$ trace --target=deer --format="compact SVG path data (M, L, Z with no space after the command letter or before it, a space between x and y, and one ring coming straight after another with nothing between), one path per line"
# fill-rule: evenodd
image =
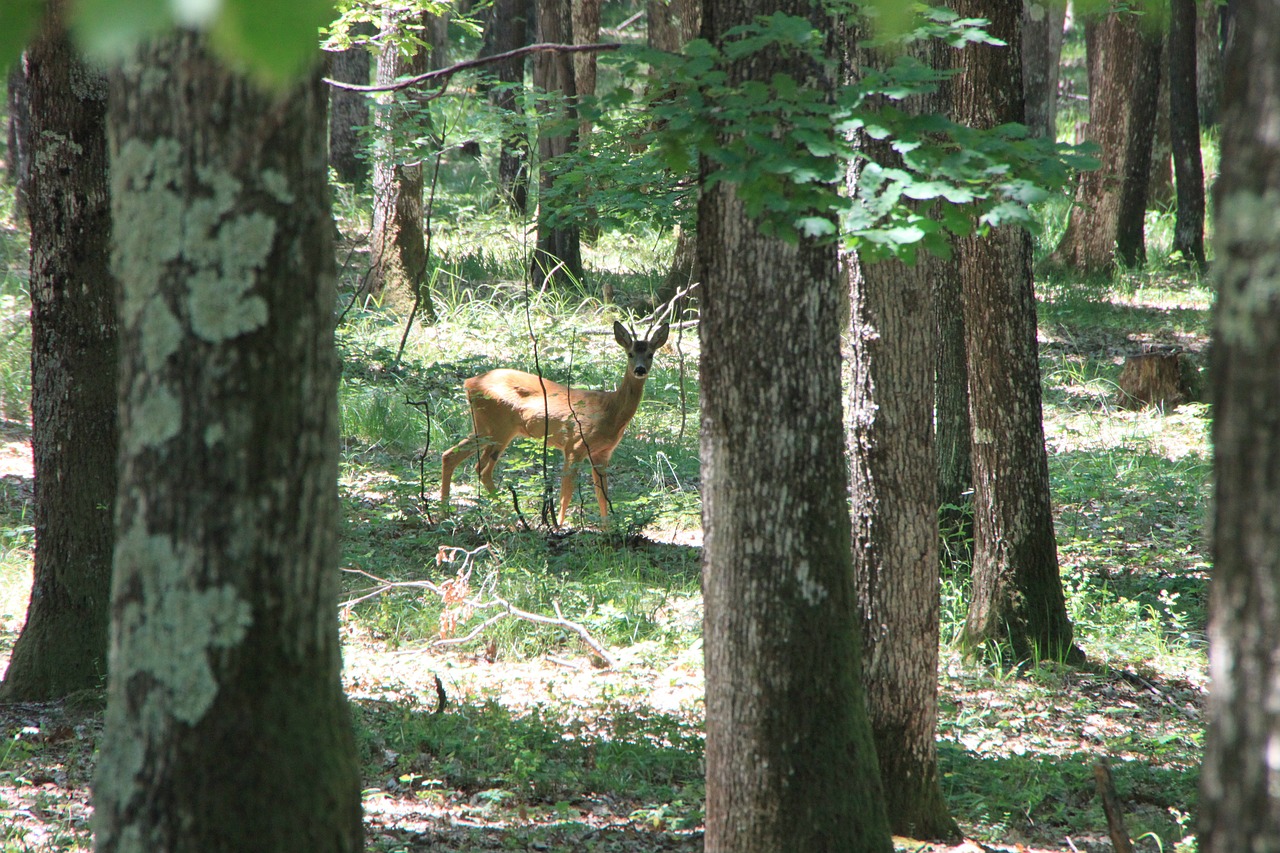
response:
M638 339L619 322L613 323L614 338L628 357L621 383L612 391L570 388L537 375L506 368L492 370L464 380L473 426L470 436L443 453L440 503L448 510L452 474L460 463L479 451L478 472L481 483L490 492L494 492L493 473L499 459L514 437L544 438L548 446L563 450L565 459L560 492L559 525L563 527L571 500L577 464L588 459L602 522L608 517L607 470L609 460L636 412L656 353L667 341L670 325L662 324L648 339Z

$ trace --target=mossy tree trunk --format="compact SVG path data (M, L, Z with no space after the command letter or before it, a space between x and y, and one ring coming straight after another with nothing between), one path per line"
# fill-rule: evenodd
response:
M33 447L36 483L34 584L25 627L15 645L0 693L4 701L49 700L105 682L116 481L116 291L109 269L111 224L106 135L107 81L101 70L87 66L76 53L63 23L64 2L50 3L41 31L27 50L30 164L24 195L30 200Z
M156 38L112 82L110 113L115 272L123 287L121 326L121 442L108 704L94 788L96 845L99 851L361 850L360 786L350 717L341 686L337 620L337 360L333 339L335 284L333 230L326 179L325 93L317 76L270 95L211 56L201 36L181 32Z
M891 845L861 679L857 610L853 586L840 375L840 318L847 291L840 283L835 246L800 237L795 243L762 234L729 182L703 186L699 207L698 261L703 290L701 456L704 475L704 550L707 792L705 849L710 853L776 853L782 851L889 852ZM711 0L704 7L703 34L717 44L730 29L775 11L809 18L819 31L831 32L835 22L806 0ZM828 89L835 81L803 56L765 52L729 67L729 86L786 72L801 85Z
M956 245L963 284L971 404L974 493L973 594L962 639L973 654L993 646L1016 662L1039 658L1081 660L1083 655L1073 643L1060 577L1050 500L1047 455L1044 438L1030 234L1016 227L1004 227L985 237L960 238ZM1021 5L1007 0L961 0L955 8L962 15L990 19L989 32L1011 47L971 46L960 52L961 73L952 81L957 120L974 127L990 127L1023 120L1021 66L1016 47L1020 42Z
M1199 849L1207 853L1274 850L1280 837L1280 787L1274 747L1280 740L1280 708L1274 698L1280 690L1280 609L1280 373L1280 282L1275 273L1280 260L1280 226L1275 215L1280 198L1280 142L1274 130L1280 121L1280 7L1268 0L1241 0L1235 7L1235 40L1226 60L1222 109L1221 171L1215 194L1216 257L1214 267L1218 290L1214 324L1214 477L1213 564L1209 624L1211 689L1200 798Z

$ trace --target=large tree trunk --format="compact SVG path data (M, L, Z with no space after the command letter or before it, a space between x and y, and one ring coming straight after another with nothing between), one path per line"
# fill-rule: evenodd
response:
M1204 241L1205 197L1203 164L1201 154L1196 82L1196 0L1171 0L1168 46L1169 60L1171 145L1173 152L1177 198L1173 251L1182 254L1183 258L1203 269L1206 263Z
M973 594L962 641L972 653L992 646L1020 661L1037 658L1083 659L1074 643L1060 579L1050 501L1047 456L1044 440L1030 235L1022 229L1005 226L984 237L966 237L956 242L963 283L973 432L974 528ZM991 33L1014 49L972 46L960 51L961 74L953 80L957 119L976 128L1022 121L1021 63L1017 55L1021 19L1019 5L1009 0L964 0L955 7L964 16L989 18Z
M498 183L502 195L517 214L524 215L527 211L529 171L529 146L519 94L524 85L525 73L525 58L515 58L496 63L494 68L498 85L490 89L488 96L491 103L510 113L510 128L503 138L499 155ZM494 0L487 17L481 56L490 56L513 51L529 44L529 0Z
M369 125L369 102L366 94L333 87L329 93L329 162L341 181L359 186L369 179L368 160L363 156L363 140L358 129ZM369 49L363 44L358 44L346 50L327 54L327 76L338 81L362 85L369 83L371 59Z
M855 254L845 257L850 283L853 376L848 407L852 421L848 436L853 523L853 569L865 664L863 680L891 831L911 838L957 840L960 834L939 788L936 742L939 623L939 537L936 453L934 443L935 323L930 310L939 279L955 268L948 262L923 254L913 266L895 260L865 265ZM858 141L868 158L889 168L902 166L889 141L864 136ZM914 114L949 111L946 89L936 94L909 99L896 105ZM885 68L898 57L850 46L850 68ZM933 68L951 60L930 41L909 48L917 59ZM857 168L849 169L849 193L857 192Z
M698 258L703 290L701 452L704 476L704 548L707 796L705 849L710 853L776 853L783 850L887 853L891 848L861 682L859 639L852 576L841 397L839 337L844 289L840 286L835 247L803 238L790 242L762 234L728 181L707 186L705 161L699 212ZM821 30L832 24L804 0L710 0L704 8L704 36L718 44L729 30L772 10L811 18ZM834 82L799 54L765 53L729 67L729 86L786 72L801 85L824 89Z
M380 137L374 146L373 183L373 220L370 238L370 268L364 290L406 311L416 300L427 321L434 321L435 315L425 279L428 262L424 230L422 151L404 149L396 144L394 131L404 106L393 93L380 95L375 112L375 126ZM396 9L388 9L384 14L382 33L383 43L378 59L376 79L378 85L388 85L401 76L423 73L431 68L431 51L421 50L410 59L405 58L392 37L403 24ZM423 14L423 22L429 26L431 16Z
M1023 13L1023 63L1026 109L1026 124L1032 135L1053 140L1057 138L1057 103L1060 62L1064 33L1066 4L1057 0L1024 0Z
M48 700L104 683L106 669L116 468L116 292L109 268L111 226L106 134L107 82L101 71L87 66L76 54L63 23L64 3L51 3L41 31L28 50L31 162L25 194L30 201L33 449L35 468L35 519L36 539L34 584L25 626L15 646L0 694L2 701Z
M1143 32L1134 13L1114 12L1097 21L1086 23L1090 92L1089 139L1100 144L1102 165L1099 170L1081 173L1066 230L1051 259L1085 272L1110 272L1117 260L1132 265L1143 260L1143 221L1150 168L1151 144L1159 85L1161 45L1160 37Z
M540 185L544 195L539 199L537 245L531 265L531 277L535 286L540 286L549 279L561 282L583 279L580 240L581 229L575 224L551 223L551 210L544 194L556 184L558 168L554 160L572 150L577 144L577 128L554 130L544 127L539 134ZM535 88L560 98L568 125L576 120L576 90L572 55L554 51L538 53L533 62ZM539 41L546 43L568 43L572 40L571 0L538 0Z
M1209 623L1211 684L1208 729L1201 779L1199 849L1207 853L1275 850L1280 836L1280 777L1274 754L1280 738L1280 707L1274 700L1280 689L1280 612L1275 604L1280 593L1280 371L1280 296L1275 271L1280 261L1280 233L1274 217L1280 193L1280 140L1274 131L1280 120L1280 7L1268 0L1238 0L1235 39L1226 61L1223 100L1221 170L1216 193L1216 269L1219 289L1214 328L1214 562Z
M211 56L202 37L183 32L155 40L112 84L110 106L115 272L123 287L121 326L121 444L108 706L94 791L96 844L99 851L309 850L358 851L361 847L360 787L351 722L341 687L337 619L337 361L333 340L335 273L326 174L325 95L317 74L289 90L267 94Z

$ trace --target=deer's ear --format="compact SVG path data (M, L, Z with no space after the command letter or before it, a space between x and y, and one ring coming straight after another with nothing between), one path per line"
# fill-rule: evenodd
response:
M615 321L613 329L617 343L625 349L630 350L634 343L632 336L627 330L619 321Z
M669 332L669 324L664 323L662 326L661 325L650 339L650 347L651 351L655 351L661 348L667 340Z

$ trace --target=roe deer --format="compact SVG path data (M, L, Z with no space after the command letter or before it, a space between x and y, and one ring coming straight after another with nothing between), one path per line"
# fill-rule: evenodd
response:
M612 392L569 388L539 376L511 369L498 369L464 380L473 423L472 434L442 455L441 506L448 507L452 475L457 465L479 450L479 479L486 489L494 492L493 474L496 463L510 442L517 436L545 439L549 446L562 449L565 456L558 521L563 526L571 500L576 464L588 458L602 519L607 518L607 464L637 409L655 352L667 341L669 326L663 323L648 340L636 340L621 323L614 322L615 341L627 352L627 367L619 387Z

